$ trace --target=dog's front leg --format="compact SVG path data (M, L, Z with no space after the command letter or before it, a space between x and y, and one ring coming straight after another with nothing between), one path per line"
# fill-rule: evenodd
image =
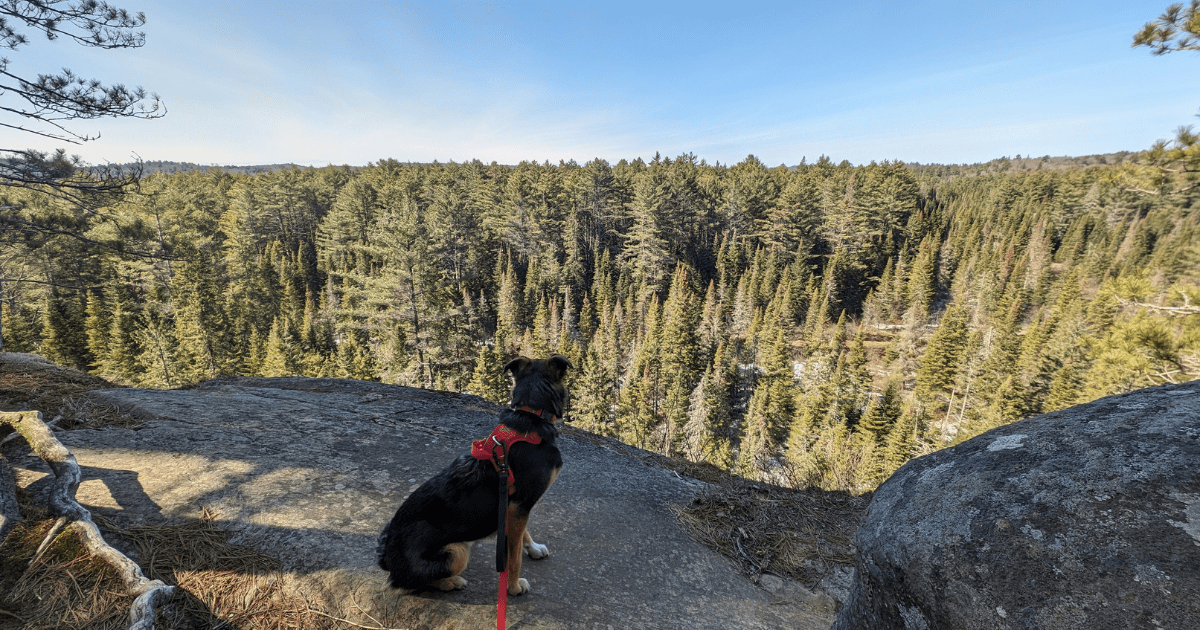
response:
M528 581L521 576L524 543L528 535L526 531L529 513L523 510L519 504L509 503L507 512L505 533L507 546L508 594L516 596L529 591L530 587Z
M549 551L546 545L537 543L533 540L528 530L527 524L523 540L523 546L525 550L531 558L536 560L545 558L549 555Z

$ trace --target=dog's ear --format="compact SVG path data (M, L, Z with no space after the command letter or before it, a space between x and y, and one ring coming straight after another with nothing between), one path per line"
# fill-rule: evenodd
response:
M568 369L574 367L566 357L560 355L556 355L547 360L547 364L555 373L555 380L560 381L564 378Z
M519 356L505 365L504 370L512 373L514 377L526 366L531 363L531 360L523 356Z

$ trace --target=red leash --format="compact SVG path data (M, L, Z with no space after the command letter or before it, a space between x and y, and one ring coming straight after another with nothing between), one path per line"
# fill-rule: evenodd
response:
M506 602L507 590L508 572L506 568L504 571L500 573L497 618L496 630L505 630L506 612Z
M506 518L509 489L509 473L507 465L508 443L492 438L492 457L497 467L499 478L497 542L496 557L496 568L500 574L496 630L505 630L506 614L508 573L507 567ZM497 453L497 446L501 452Z

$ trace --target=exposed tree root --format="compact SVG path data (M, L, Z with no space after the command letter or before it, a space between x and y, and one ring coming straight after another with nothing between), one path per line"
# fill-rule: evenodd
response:
M55 475L49 498L50 514L60 516L59 524L69 523L90 553L110 564L117 572L129 593L137 596L131 608L128 629L133 630L153 630L158 607L175 589L158 580L148 580L137 564L108 544L93 521L90 512L75 500L75 494L81 481L81 472L73 454L56 439L43 421L40 411L21 412L0 412L0 423L9 424L25 439L35 453L50 466ZM12 477L11 471L6 464L0 467L0 507L5 507L10 500L15 504L15 487L9 488L4 479L5 470ZM0 522L0 533L8 533L3 529L9 519L6 515ZM48 539L52 539L60 528L57 523Z
M11 467L4 458L0 455L0 543L2 543L8 534L22 518L16 496L15 476Z

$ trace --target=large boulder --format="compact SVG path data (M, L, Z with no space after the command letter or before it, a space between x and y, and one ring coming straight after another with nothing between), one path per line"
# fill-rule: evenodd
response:
M996 429L959 445L909 462L878 489L857 534L856 583L834 626L835 630L870 629L1133 629L1200 629L1200 381L1138 391L1039 416Z

